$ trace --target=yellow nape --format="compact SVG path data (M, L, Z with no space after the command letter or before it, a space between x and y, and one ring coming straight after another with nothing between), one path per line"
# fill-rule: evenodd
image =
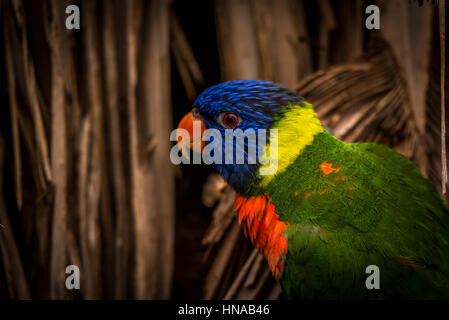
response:
M265 187L274 179L275 175L285 171L288 166L291 165L307 146L313 144L314 136L324 131L324 129L316 115L311 104L304 102L302 106L297 105L288 107L282 118L277 122L270 133L270 140L267 144L265 151L265 155L261 156L261 165L258 173L261 179L261 186Z

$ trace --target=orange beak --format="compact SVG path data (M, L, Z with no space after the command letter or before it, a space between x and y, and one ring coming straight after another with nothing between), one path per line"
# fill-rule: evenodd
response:
M189 139L186 139L182 136L178 136L178 143L180 150L185 150L186 145L189 141L189 149L199 153L201 153L205 145L205 141L202 141L202 136L206 129L205 125L200 119L193 117L192 112L188 112L182 119L179 123L177 130L182 129L186 130L189 136Z

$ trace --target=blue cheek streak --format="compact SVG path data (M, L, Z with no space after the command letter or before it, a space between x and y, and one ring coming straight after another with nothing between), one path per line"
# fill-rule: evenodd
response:
M219 130L222 136L222 164L215 164L216 171L221 174L224 179L238 192L245 194L249 185L257 179L257 167L258 169L257 159L262 146L257 145L258 138L257 140L258 129L269 128L273 122L272 118L260 112L254 112L247 117L249 118L244 118L241 124L236 127L240 129L244 132L249 129L254 129L256 136L256 145L251 145L251 147L256 149L255 159L251 158L248 152L249 147L248 145L249 141L246 138L244 144L244 164L236 164L237 145L235 139L233 142L233 164L225 164L225 129L209 118L205 117L202 119L208 129L213 128ZM208 141L206 142L206 146L213 142L213 137ZM243 114L242 110L236 110L234 111L239 114ZM269 132L267 132L267 141L269 138ZM250 161L256 164L249 164Z
M255 172L256 165L228 165L225 164L221 165L216 165L216 169L227 182L239 193L245 195L248 191L248 186L257 179Z
M243 154L244 160L244 164L236 164L237 146L235 139L234 138L233 145L232 164L225 164L225 153L226 149L225 140L225 130L222 128L216 128L221 131L222 139L222 164L214 164L217 172L238 192L245 194L247 191L247 187L253 183L257 177L256 173L259 165L257 161L258 156L261 151L261 147L257 145L257 130L256 133L256 140L250 141L256 144L249 145L249 140L245 138ZM248 153L249 148L254 148L256 151L254 156ZM208 145L212 143L214 139L212 136L211 139L205 143ZM240 128L244 131L246 129Z

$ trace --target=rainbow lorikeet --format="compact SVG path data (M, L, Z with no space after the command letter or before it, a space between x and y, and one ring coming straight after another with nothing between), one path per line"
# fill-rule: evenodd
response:
M179 127L191 131L190 120L201 120L205 129L217 129L222 135L224 149L225 129L277 129L277 144L278 148L277 157L277 171L272 174L261 174L261 170L269 164L228 163L215 164L216 169L236 191L235 211L248 236L256 247L266 256L270 269L280 284L287 298L331 299L426 298L449 298L449 209L434 187L408 159L385 146L373 143L345 143L336 138L322 126L311 105L292 91L281 85L265 81L239 80L222 83L207 89L195 100L193 111L182 120ZM377 266L379 273L379 288L367 288L367 266ZM257 144L257 155L267 150L274 136L267 132L265 149ZM245 147L245 161L249 158Z

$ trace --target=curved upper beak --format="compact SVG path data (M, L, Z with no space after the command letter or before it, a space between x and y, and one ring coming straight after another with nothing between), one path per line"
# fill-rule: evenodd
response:
M186 130L189 136L189 139L183 139L182 136L178 136L178 143L181 150L185 150L186 145L189 143L190 150L201 153L201 152L205 145L205 143L202 139L203 134L206 129L204 122L197 118L196 119L193 115L191 111L182 118L178 125L178 129L182 129Z

